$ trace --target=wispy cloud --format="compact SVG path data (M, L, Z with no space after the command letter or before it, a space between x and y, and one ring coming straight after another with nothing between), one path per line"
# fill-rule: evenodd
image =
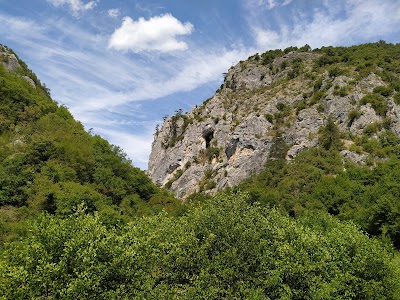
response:
M285 6L291 3L293 0L285 0L282 4L282 6Z
M391 35L400 25L400 2L395 0L384 0L380 1L372 0L355 0L341 1L339 7L337 1L327 0L317 8L307 12L297 11L292 15L285 15L285 18L292 19L296 19L296 22L274 22L274 24L267 24L259 22L260 18L254 17L260 12L253 9L250 13L249 22L255 39L259 47L266 49L283 48L294 45L301 46L299 45L309 44L313 47L319 47L325 45L336 45L340 44L345 45L357 42L383 38L387 35ZM309 14L301 19L297 18L296 14L305 14ZM341 15L337 14L340 9Z
M90 10L94 8L97 4L98 1L96 0L85 3L80 0L47 0L48 2L57 7L65 5L69 6L70 9L75 16L79 15L80 12Z
M108 15L113 18L117 18L120 14L120 10L117 8L112 8L114 9L109 9L108 11Z
M112 35L109 42L109 47L118 50L131 51L137 53L144 51L152 51L167 52L179 50L186 50L188 47L187 43L177 40L176 36L192 34L193 26L190 22L184 23L181 22L170 14L167 14L153 17L148 20L140 17L138 21L134 21L131 17L125 17L122 24Z
M230 50L214 48L197 48L192 51L176 54L168 59L156 56L134 60L121 53L106 50L107 37L89 33L59 19L56 24L50 21L40 26L33 22L5 15L0 15L0 22L5 25L4 30L0 29L0 33L16 36L21 49L26 49L32 60L40 65L40 69L46 80L60 82L64 84L53 84L59 89L56 94L73 110L81 112L95 109L99 110L125 104L129 102L160 98L174 93L192 90L208 82L221 79L221 74L235 62L251 54L252 50L243 48ZM77 51L77 44L59 44L48 34L50 29L67 40L80 42L79 48L88 48L88 51ZM36 28L35 33L31 35L31 28Z
M294 0L246 0L248 5L260 8L262 9L263 8L270 10L280 6L285 6L291 3Z

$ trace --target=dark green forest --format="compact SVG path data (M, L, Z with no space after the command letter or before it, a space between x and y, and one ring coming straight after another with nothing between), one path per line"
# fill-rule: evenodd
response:
M343 160L340 151L342 146L341 137L334 122L328 122L319 132L319 147L304 151L290 162L285 161L285 147L277 149L273 159L267 162L264 171L246 180L239 185L212 197L201 194L193 195L185 204L153 184L143 171L133 166L122 150L98 136L85 131L82 125L72 117L68 110L51 99L50 92L20 60L21 69L11 74L0 63L0 299L400 299L400 139L382 124L379 137L373 140L368 132L356 140L358 146L368 150L370 157L368 165L359 166ZM381 42L351 47L328 47L312 50L322 54L315 68L325 68L333 73L342 72L346 65L357 66L360 77L373 71L389 83L389 90L376 90L367 101L384 112L388 95L397 99L400 91L400 46ZM273 50L259 56L262 63L268 64L287 50ZM289 51L310 51L309 47L291 47ZM23 79L24 74L34 80L36 88Z

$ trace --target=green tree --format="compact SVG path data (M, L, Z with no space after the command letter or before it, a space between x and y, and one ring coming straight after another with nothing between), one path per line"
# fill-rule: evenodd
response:
M340 149L342 145L340 138L340 132L332 117L329 117L326 122L325 126L321 127L319 131L319 144L326 150L340 150Z

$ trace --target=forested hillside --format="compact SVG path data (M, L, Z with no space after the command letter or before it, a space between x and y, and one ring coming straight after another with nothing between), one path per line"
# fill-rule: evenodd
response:
M11 50L2 47L0 72L0 299L400 299L400 279L399 232L400 228L399 139L387 122L373 125L373 129L364 129L359 137L343 135L337 122L329 118L317 132L315 147L301 152L290 160L286 160L288 146L278 135L270 150L271 156L261 173L213 196L202 190L188 198L184 204L151 182L144 172L132 166L122 150L98 136L86 132L81 124L73 119L67 108L58 105L51 99L49 91ZM385 96L382 88L373 93L383 96L372 96L391 106L398 94L398 68L387 72L394 77L384 86L390 90L390 96ZM281 106L271 120L277 134L297 111ZM360 164L344 159L343 150L351 137L353 152L370 157ZM350 50L328 47L328 64L345 63L342 54ZM283 55L284 51L276 50L260 56L257 61L268 65L275 54ZM301 103L312 106L320 104L312 95L307 94ZM212 169L202 182L203 188L215 179ZM216 157L205 152L203 164L208 166ZM378 43L376 49L399 47ZM384 59L395 61L400 58L388 54ZM371 57L380 61L381 57L372 51ZM320 61L326 61L325 55L318 55ZM175 120L186 119L180 114Z
M143 171L132 166L121 149L110 144L98 135L92 135L84 130L82 124L74 120L66 107L57 105L50 97L49 89L43 86L34 74L12 51L2 46L0 53L0 125L0 242L13 239L14 235L24 231L24 223L19 223L44 211L59 216L66 216L74 212L79 204L83 204L88 212L98 211L103 221L112 224L125 222L134 216L154 213L164 208L178 214L180 205L172 196L156 187Z
M378 164L373 168L366 166L357 166L349 163L343 168L342 158L337 151L318 148L302 152L292 163L287 163L283 160L272 161L260 174L245 181L233 190L248 191L250 203L259 202L264 205L278 208L282 211L294 217L299 217L305 214L322 212L326 212L344 221L351 221L357 224L362 230L370 235L389 239L398 250L400 246L400 159L395 156Z

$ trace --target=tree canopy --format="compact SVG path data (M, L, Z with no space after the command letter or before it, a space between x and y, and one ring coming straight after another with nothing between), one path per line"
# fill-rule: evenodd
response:
M172 217L164 213L135 220L119 230L105 226L98 215L86 215L82 207L73 214L63 219L44 213L30 227L30 233L26 239L8 245L2 254L0 268L0 295L7 299L23 299L43 297L54 299L222 299L383 299L394 299L399 296L398 275L393 260L393 251L388 245L366 236L353 223L343 223L326 214L306 215L298 220L283 215L274 209L268 209L256 203L249 205L246 193L220 195L205 205L191 209L186 216Z

